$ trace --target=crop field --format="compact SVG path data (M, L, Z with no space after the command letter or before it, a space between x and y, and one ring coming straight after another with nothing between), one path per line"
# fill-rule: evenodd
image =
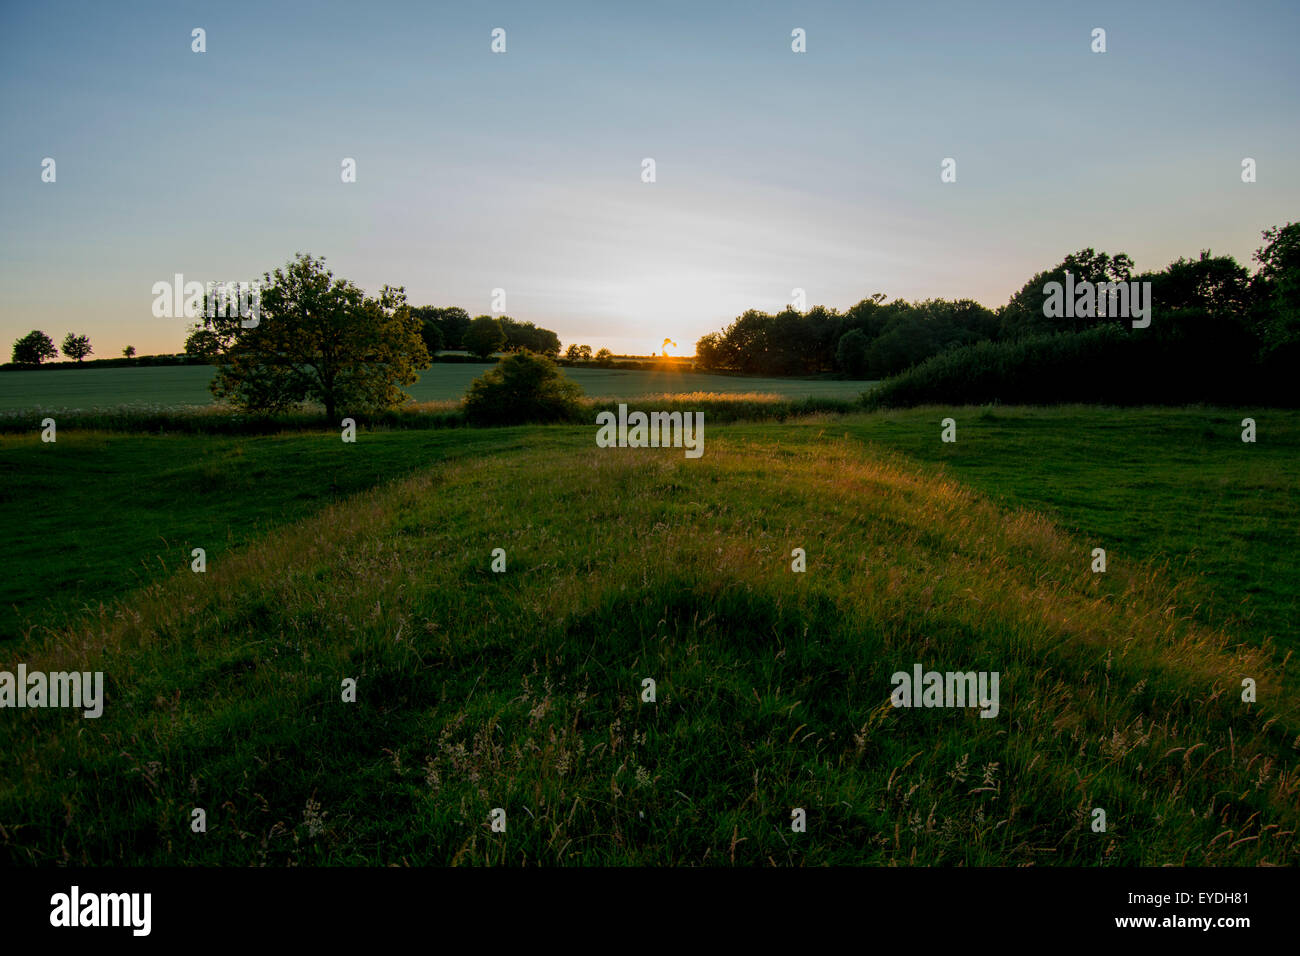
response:
M215 401L208 387L213 374L213 367L195 365L0 372L0 411L34 408L90 408L142 403L165 406L210 404ZM768 393L787 398L820 397L854 399L870 386L872 382L778 378L761 378L663 370L628 370L574 367L565 369L565 375L579 384L590 397L631 398L647 394L688 391ZM419 381L406 389L415 402L459 400L473 379L490 367L486 364L437 363L422 373Z

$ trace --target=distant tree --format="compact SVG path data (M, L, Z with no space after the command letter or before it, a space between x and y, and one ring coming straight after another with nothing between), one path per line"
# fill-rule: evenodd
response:
M526 351L509 355L472 382L464 402L466 417L474 425L492 425L563 421L571 419L578 409L582 388L565 377L551 358Z
M1152 302L1161 310L1194 310L1221 318L1231 315L1241 316L1248 306L1250 279L1248 271L1230 256L1212 256L1209 250L1203 250L1198 259L1180 258L1152 277Z
M199 324L190 328L184 344L184 350L187 355L194 356L214 361L222 349L222 343L220 338L214 330Z
M430 321L422 321L420 333L427 352L431 358L445 348L445 341L441 329L437 323Z
M1066 256L1062 262L1047 271L1038 273L1023 286L1002 309L999 336L1003 338L1016 338L1056 331L1078 331L1093 325L1118 321L1114 316L1100 317L1051 318L1044 315L1044 305L1049 295L1043 290L1048 282L1066 283L1066 272L1071 275L1075 284L1085 281L1093 283L1128 281L1132 276L1133 260L1123 252L1113 256L1097 252L1090 247Z
M238 317L205 317L203 328L211 332L217 346L217 371L211 386L214 394L245 410L269 413L286 410L309 400L321 403L330 422L337 423L339 413L366 413L396 406L409 397L400 387L417 381L417 370L429 367L429 358L420 334L420 323L406 306L404 289L384 286L378 297L367 297L359 287L328 272L323 259L300 254L272 274L265 274L258 324L246 328ZM196 340L198 333L192 333L186 347Z
M723 368L723 360L722 347L723 339L721 334L716 332L707 334L698 340L695 347L695 355L698 365L703 368L716 369Z
M843 372L852 378L864 378L867 370L867 354L872 342L861 329L854 329L839 338L836 354L836 363Z
M52 339L42 331L34 330L14 342L12 357L13 363L30 364L39 364L46 359L52 359L58 356L58 352Z
M1260 350L1260 340L1251 320L1251 282L1248 270L1229 256L1214 256L1206 249L1198 259L1179 258L1164 269L1134 277L1138 282L1150 282L1150 326L1140 331L1141 339L1180 368L1177 374L1167 370L1157 373L1174 393L1188 394L1181 382L1193 380L1199 375L1212 378L1228 393L1239 389L1243 394L1252 387L1241 381L1231 386L1232 376L1256 363ZM1211 387L1193 389L1208 396Z
M565 357L570 361L590 361L592 358L592 348L588 345L571 344L565 352Z
M837 343L841 333L843 318L834 310L818 305L808 310L804 317L803 333L806 343L804 347L809 365L809 371L816 372L828 371L835 367Z
M842 313L817 305L801 313L789 306L775 315L748 309L720 333L708 334L696 342L696 361L702 367L772 375L812 375L835 368L856 376L878 377L896 372L947 348L995 336L998 329L998 315L972 300L929 300L913 304L900 300L887 303L885 293L875 293ZM855 331L859 332L840 353L840 341Z
M794 375L817 371L817 343L809 333L809 324L806 316L790 307L772 317L767 336L768 359L764 364L764 371L778 375Z
M535 326L532 322L519 322L507 316L502 316L499 320L506 339L504 350L511 352L527 350L539 354L547 355L553 358L558 356L561 344L557 335L552 331Z
M889 315L889 307L887 294L878 292L858 302L844 313L842 331L845 333L855 328L861 328L870 339L876 337L883 329Z
M472 354L480 358L486 359L504 347L506 343L505 333L499 320L489 315L480 315L473 319L462 340L463 347Z
M752 309L746 311L728 326L724 333L728 353L733 357L734 367L743 372L765 372L769 366L769 337L774 320L774 316Z
M412 314L416 316L426 329L431 325L436 327L441 336L442 344L440 348L448 350L459 350L463 348L462 339L464 332L468 329L471 319L466 311L459 307L444 307L422 306L411 308Z
M135 357L136 353L136 350L134 346L128 345L123 350L123 356L129 359Z
M596 352L594 357L595 363L603 367L607 367L613 364L613 353L607 348L602 348Z
M884 378L897 373L939 351L935 346L927 328L915 316L908 319L893 323L886 331L871 342L866 353L867 362L866 373L873 378Z
M62 344L62 349L65 355L79 362L94 351L88 338L85 334L79 335L69 332L65 337Z
M559 355L561 343L557 334L551 330L538 328L536 338L539 353L554 359Z

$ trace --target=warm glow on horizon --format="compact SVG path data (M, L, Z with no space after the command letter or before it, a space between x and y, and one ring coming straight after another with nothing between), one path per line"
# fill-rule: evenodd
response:
M671 4L615 6L598 18L564 18L543 5L508 4L518 45L497 56L482 38L483 14L470 5L418 5L347 32L332 26L353 11L343 0L322 0L311 17L228 4L220 35L258 38L194 53L166 3L143 0L126 21L108 5L84 5L70 34L56 4L8 4L0 69L6 89L26 91L0 108L0 137L16 146L0 155L0 201L5 223L0 271L0 349L36 328L61 341L68 332L88 335L97 357L181 352L190 322L152 315L153 286L179 273L197 281L253 281L301 251L325 257L333 273L375 296L385 283L404 286L410 304L490 312L496 288L508 290L508 315L553 331L564 343L602 343L614 352L682 355L750 309L773 314L798 301L844 311L877 292L908 300L971 298L995 310L1033 277L1083 247L1132 256L1137 270L1156 270L1205 248L1250 267L1262 233L1300 206L1300 178L1289 175L1300 132L1286 108L1298 90L1290 39L1300 21L1295 5L1273 2L1260 32L1229 4L1197 10L1194 29L1170 30L1182 6L1167 2L1125 7L1114 53L1091 53L1089 31L1067 7L1018 16L935 15L927 4L845 5L810 16L807 53L791 50L786 6ZM1126 146L1122 160L1060 153L1072 127L1059 108L1079 96L1082 75L1095 102L1156 101L1176 109L1131 109L1106 117L1106 137ZM186 129L241 128L226 150L195 154L191 137L157 137L158 119L183 108ZM213 224L233 197L256 214L256 228L234 234ZM677 346L646 346L646 330L671 321ZM875 90L868 107L845 111L845 89ZM1260 183L1242 182L1240 161L1259 159ZM431 98L427 91L452 82L457 96ZM941 180L943 158L954 158L956 180ZM115 101L112 123L102 123L102 96ZM334 62L366 62L363 72L333 70ZM57 179L44 180L43 157L57 162ZM1187 75L1170 68L1196 59L1204 67ZM441 37L438 58L427 57L427 37ZM642 179L645 158L656 160L654 179ZM127 32L131 47L101 41ZM1225 45L1206 58L1205 37Z

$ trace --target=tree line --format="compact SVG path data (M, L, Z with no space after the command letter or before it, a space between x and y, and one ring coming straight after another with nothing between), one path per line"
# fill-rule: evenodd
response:
M972 300L889 301L879 292L842 312L819 305L801 313L790 306L776 314L747 310L722 331L703 336L696 345L697 364L705 368L768 375L792 375L837 372L853 378L888 378L943 352L982 342L1014 342L1053 333L1078 333L1103 325L1129 325L1129 318L1091 308L1066 312L1067 318L1049 315L1050 283L1079 284L1150 282L1151 338L1215 356L1222 363L1276 362L1284 352L1293 359L1300 342L1300 222L1263 230L1264 244L1252 255L1256 266L1253 273L1230 256L1216 256L1205 250L1196 259L1180 258L1159 271L1134 273L1132 259L1124 253L1112 255L1086 247L1035 275L1001 307L993 311Z
M1159 380L1156 396L1186 395L1185 401L1204 400L1208 380L1248 390L1257 380L1279 383L1300 364L1300 223L1265 230L1253 274L1228 255L1178 259L1163 270L1134 275L1131 258L1083 249L1033 277L996 312L970 300L887 301L879 292L842 313L819 305L803 314L790 307L775 315L747 310L722 332L704 336L697 345L697 364L707 368L780 375L835 371L855 377L888 377L950 355L969 355L919 380L913 394L943 397L958 384L999 365L996 390L1026 379L1024 366L1054 355L1067 370L1069 356L1086 354L1068 344L992 351L980 347L1083 335L1101 373L1122 363L1134 376L1155 381L1152 364L1177 364L1197 374ZM505 317L470 316L459 307L410 307L403 288L385 285L376 297L328 271L323 259L300 254L264 278L259 321L250 326L204 302L202 321L189 330L186 353L207 356L217 367L210 386L215 396L251 413L274 414L310 401L323 405L329 419L391 408L407 400L404 390L442 349L459 349L486 358L501 350L555 359L561 346L555 332ZM1082 282L1151 282L1151 325L1120 338L1093 335L1126 327L1130 319L1088 308L1061 314L1047 307L1052 284L1067 280L1068 288ZM50 338L35 330L15 344L15 361L37 362L56 354ZM69 333L63 350L79 361L91 352L88 338ZM1057 372L1022 394L1050 398ZM570 357L583 362L591 350L577 345Z
M50 336L40 330L33 330L14 342L12 350L12 363L24 365L39 365L58 356L59 352ZM87 335L68 332L62 343L63 355L77 362L81 362L94 351ZM122 352L127 359L135 356L134 346L127 346Z
M511 352L529 351L554 358L560 353L561 342L554 331L539 327L530 322L519 322L508 316L481 315L471 319L467 311L459 307L420 306L411 308L411 313L420 323L420 335L430 356L442 351L465 351L484 359L500 351Z

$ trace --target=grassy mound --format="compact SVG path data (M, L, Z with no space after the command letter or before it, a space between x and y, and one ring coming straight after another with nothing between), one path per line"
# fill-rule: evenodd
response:
M98 721L65 711L7 711L0 723L0 857L14 863L264 863L1295 864L1300 805L1294 759L1300 720L1275 657L1190 618L1177 583L1144 566L1089 574L1088 548L1036 514L999 507L937 471L851 440L831 442L812 424L798 438L773 441L757 428L711 439L703 459L686 460L680 450L597 449L550 429L512 453L452 461L346 500L210 565L154 583L29 650L28 669L104 670L108 700ZM1000 672L1000 715L982 720L974 709L892 709L890 675L918 663L928 670ZM1260 704L1240 701L1242 677L1258 681ZM208 833L191 833L191 808L207 810ZM357 703L340 702L340 682L357 679ZM794 807L807 809L808 832L790 832ZM791 549L806 548L808 571L791 572ZM491 832L489 812L507 810L507 833ZM506 572L489 571L492 549L506 549ZM1107 832L1091 831L1093 808L1106 810ZM657 681L657 702L640 700L645 677Z

